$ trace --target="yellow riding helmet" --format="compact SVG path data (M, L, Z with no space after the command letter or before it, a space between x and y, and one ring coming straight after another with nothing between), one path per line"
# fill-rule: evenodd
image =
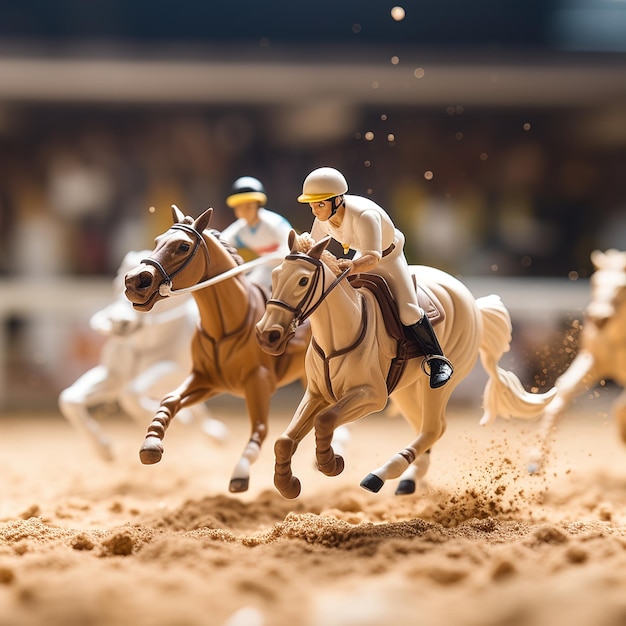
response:
M252 201L256 201L263 205L267 202L267 196L263 184L256 178L249 176L244 176L237 179L233 184L230 195L226 199L226 204L231 208L243 203Z
M299 203L309 203L327 200L333 197L345 194L348 190L348 185L344 176L336 169L329 167L321 167L311 172L305 179L303 184L302 193L297 199Z

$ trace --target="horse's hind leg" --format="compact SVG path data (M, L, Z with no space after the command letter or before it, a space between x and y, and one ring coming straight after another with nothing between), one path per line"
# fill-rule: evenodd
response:
M244 389L247 409L250 421L251 435L237 464L234 469L229 482L229 491L235 493L247 491L249 487L250 473L250 466L258 459L262 445L267 435L268 429L268 418L271 394L273 390L273 386L269 373L263 366L259 366L248 378L244 384Z
M395 495L409 495L415 493L417 482L427 474L430 463L431 451L429 448L425 453L419 456L407 469L401 476L395 491Z
M421 458L440 438L445 430L445 409L452 389L447 387L436 389L427 389L416 383L397 392L394 397L406 419L410 422L419 434L411 444L393 456L383 465L372 472L362 480L361 486L367 490L374 492L379 492L386 480L403 476L414 462ZM405 484L401 493L411 493L415 488L415 479L413 485ZM410 471L408 480L412 480ZM412 405L407 401L412 398Z
M59 408L63 415L71 424L84 433L94 446L98 454L103 460L108 461L113 460L113 454L111 441L102 432L97 422L90 415L88 407L80 402L75 402L66 388L59 396Z
M394 393L393 399L396 409L413 427L416 433L420 432L421 428L422 418L420 407L420 403L416 401L417 394L421 393L420 388L413 385ZM415 492L417 483L421 479L427 474L429 468L431 457L431 450L429 447L424 454L417 457L414 462L410 464L406 471L402 474L396 488L395 495L409 495Z
M530 451L528 462L528 472L533 473L539 471L549 454L550 450L550 438L567 407L574 399L592 386L599 378L596 368L594 356L588 350L582 350L575 358L569 367L556 381L557 394L548 405L540 422L537 446Z
M623 442L626 444L626 390L624 390L614 402L612 409L614 415L618 426L618 431Z
M85 434L95 447L98 454L103 460L112 461L113 455L111 441L102 432L98 423L89 413L89 407L116 400L117 384L111 380L108 370L103 366L97 366L84 374L71 385L60 393L58 400L59 408L62 414L72 425Z

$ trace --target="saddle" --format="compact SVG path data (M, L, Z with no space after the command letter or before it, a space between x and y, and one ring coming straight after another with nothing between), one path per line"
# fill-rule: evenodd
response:
M397 342L396 355L392 361L387 378L387 388L389 395L395 389L409 360L421 356L425 356L410 330L402 324L399 316L398 309L387 282L383 277L373 274L361 273L347 277L353 288L366 288L374 295L378 303L387 331ZM445 313L442 304L438 299L427 287L418 284L413 276L413 282L415 286L418 303L431 323L433 327L445 320Z

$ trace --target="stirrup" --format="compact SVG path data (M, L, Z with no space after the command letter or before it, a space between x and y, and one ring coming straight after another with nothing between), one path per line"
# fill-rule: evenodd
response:
M425 375L430 378L431 374L430 367L427 371L426 367L432 359L437 359L443 361L448 365L453 373L454 371L453 365L449 359L443 355L428 355L423 358L421 362L421 368Z

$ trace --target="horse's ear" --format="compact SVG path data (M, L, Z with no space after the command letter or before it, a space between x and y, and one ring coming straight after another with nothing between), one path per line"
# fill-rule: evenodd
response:
M297 235L295 230L291 229L288 236L288 245L292 253L296 251L294 249L294 245L296 242L296 237Z
M172 210L173 222L176 223L180 223L184 221L184 217L185 217L181 210L174 204L171 205Z
M213 208L209 208L203 213L195 220L193 225L196 230L201 233L207 228L212 216L213 212Z
M318 259L320 258L322 253L327 247L331 239L331 236L327 236L322 239L316 243L314 245L310 250L308 254L312 257Z
M592 263L596 269L601 269L605 255L602 251L598 250L592 251L590 256Z

